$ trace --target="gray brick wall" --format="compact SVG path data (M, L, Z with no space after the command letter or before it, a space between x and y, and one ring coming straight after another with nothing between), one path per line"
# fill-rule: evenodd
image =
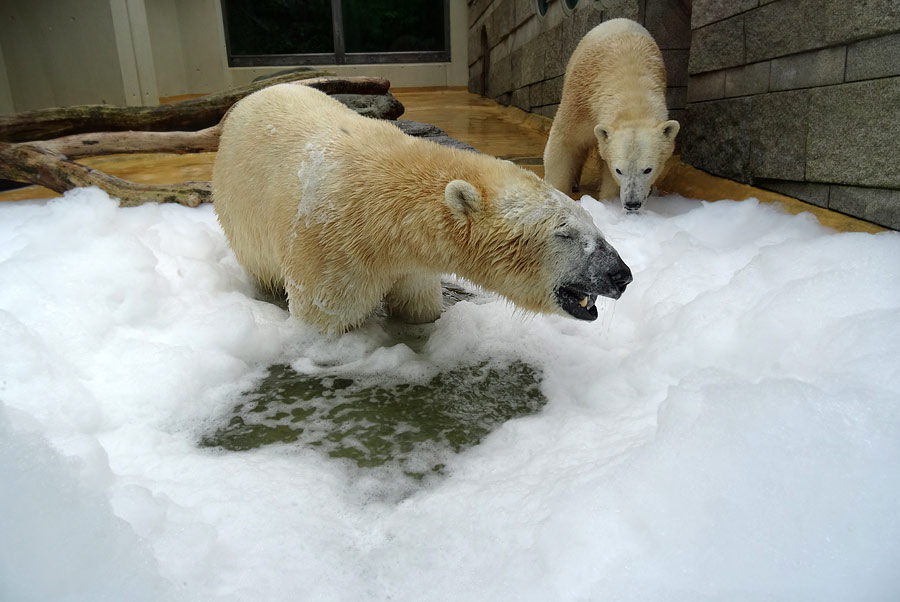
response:
M570 55L581 38L592 28L603 21L619 17L631 18L644 24L660 45L667 68L668 80L667 98L672 118L680 119L687 103L689 50L691 38L690 0L580 0L573 9L566 8L562 0L550 0L548 12L542 16L538 14L536 0L469 0L469 32L468 36L469 90L537 114L553 117L561 99L563 74Z
M681 137L683 159L692 165L715 174L765 188L900 230L900 43L900 3L896 0L870 0L858 3L841 0L693 0L691 20L692 31L686 111Z

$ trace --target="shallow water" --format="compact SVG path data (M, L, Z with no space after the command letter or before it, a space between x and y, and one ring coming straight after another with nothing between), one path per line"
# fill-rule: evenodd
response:
M443 467L442 459L475 445L484 437L507 420L537 412L547 401L539 388L539 370L519 361L503 365L493 365L485 362L440 373L421 383L396 381L389 377L376 382L370 377L356 378L302 374L283 364L273 366L256 388L243 394L240 401L213 431L203 436L199 445L241 451L277 443L294 443L319 449L332 458L346 458L362 468L396 464L409 476L420 477L429 472L440 472Z

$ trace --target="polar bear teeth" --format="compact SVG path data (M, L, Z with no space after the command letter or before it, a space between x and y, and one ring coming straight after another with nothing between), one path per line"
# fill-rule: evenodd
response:
M589 296L585 296L579 303L579 304L582 308L591 309L594 305L593 299Z

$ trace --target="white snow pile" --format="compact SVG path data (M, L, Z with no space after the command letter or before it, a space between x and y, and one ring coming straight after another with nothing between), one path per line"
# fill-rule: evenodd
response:
M595 601L894 601L900 594L900 234L836 234L808 215L792 216L754 201L705 203L673 197L652 200L649 211L635 217L586 197L585 207L634 271L634 284L592 324L560 317L528 316L498 298L464 300L449 308L416 344L399 342L395 326L376 319L358 331L330 341L313 334L257 294L227 246L211 207L147 206L123 210L97 189L81 189L56 200L0 203L0 601L200 600L205 601ZM276 443L236 452L198 444L277 363L311 375L327 371L414 382L478 363L500 366L516 363L535 367L546 404L523 417L495 424L479 444L441 455L444 470L414 486L394 487L404 477L332 457L311 445Z

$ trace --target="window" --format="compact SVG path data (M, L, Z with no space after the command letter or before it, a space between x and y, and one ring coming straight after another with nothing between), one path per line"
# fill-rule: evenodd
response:
M548 0L536 0L538 13L540 16L544 16L547 12L548 8Z
M229 66L275 66L317 64L358 64L412 62L446 62L450 60L449 43L449 0L222 0Z

